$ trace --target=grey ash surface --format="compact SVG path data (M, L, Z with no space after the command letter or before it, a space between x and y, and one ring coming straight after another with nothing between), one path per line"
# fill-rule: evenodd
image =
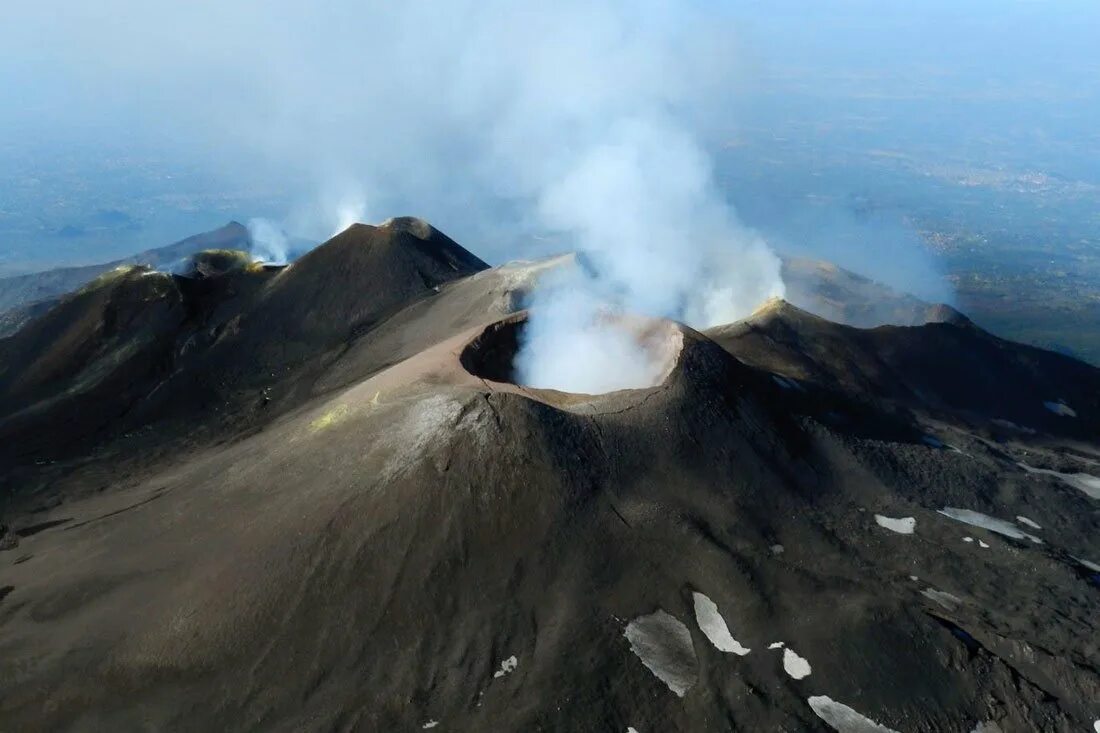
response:
M702 334L685 327L677 366L658 387L592 396L528 389L468 372L471 343L491 354L516 348L490 325L516 314L536 266L491 268L425 223L403 218L381 227L355 226L284 270L216 268L194 278L131 271L94 282L0 342L0 730L360 730L519 731L1083 731L1100 717L1100 592L1097 500L1059 476L1019 466L1100 476L1100 372L1071 359L996 339L959 316L924 325L863 330L837 325L777 301L743 322ZM741 654L721 649L698 627L696 593L713 603ZM1042 542L1008 536L941 513L951 506L1008 523ZM911 535L884 526L876 517L914 519ZM1071 407L1073 418L1043 406L1051 401Z

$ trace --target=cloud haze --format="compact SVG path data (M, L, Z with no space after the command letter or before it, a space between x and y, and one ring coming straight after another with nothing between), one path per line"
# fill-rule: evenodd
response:
M135 108L165 130L224 152L236 164L249 155L300 192L281 226L256 219L250 223L264 256L281 261L287 256L283 231L325 238L358 219L377 220L398 212L424 215L487 256L525 254L493 240L503 230L549 234L556 245L586 254L590 268L565 291L534 295L531 334L572 329L547 341L531 338L527 349L555 348L609 309L686 319L700 327L744 315L765 297L782 293L778 260L760 238L745 230L719 192L707 152L708 136L724 126L736 80L734 29L711 2L566 0L546 5L461 0L453 2L195 3L170 7L116 0L73 8L57 36L79 97ZM561 293L579 294L567 304Z
M493 263L581 247L601 277L584 285L621 308L675 316L699 325L732 317L763 294L777 291L766 246L728 205L728 195L775 247L827 258L930 299L950 300L937 264L907 223L954 212L950 180L913 195L935 162L970 170L1045 172L1081 190L1099 180L1095 130L1097 53L1091 31L1100 15L1096 3L993 2L897 4L842 0L819 7L791 1L712 0L530 4L457 0L446 2L192 2L15 0L6 4L0 35L0 133L8 150L73 138L90 151L122 139L194 164L218 186L251 186L260 180L280 193L278 207L255 211L229 203L210 216L268 217L275 232L321 240L356 218L373 222L404 213L424 216ZM905 153L910 177L890 179L883 161L859 156L876 149ZM732 140L747 142L746 154L723 162L721 188L710 156ZM849 207L807 205L808 200L868 200L881 215L870 218ZM968 208L966 217L999 218L993 205ZM1031 217L1041 225L1049 216L1042 200ZM43 231L65 211L60 196ZM1010 204L1018 228L1026 200ZM123 207L123 187L104 208ZM725 183L745 171L741 188Z
M37 94L21 110L27 119L68 106L79 126L154 136L193 155L278 177L299 203L288 222L311 229L294 233L327 237L340 219L335 200L373 220L408 211L445 223L452 218L473 233L493 230L502 213L523 221L531 199L607 126L659 107L691 120L697 130L725 111L735 70L732 29L709 2L566 2L536 6L496 1L296 3L288 0L174 3L115 0L92 3L17 1L0 33L5 56L18 62L11 75L36 79ZM477 209L500 206L475 227L465 224Z

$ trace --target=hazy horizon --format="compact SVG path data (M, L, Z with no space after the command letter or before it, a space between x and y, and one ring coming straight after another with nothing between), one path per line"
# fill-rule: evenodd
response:
M761 232L776 250L818 255L929 299L952 301L958 248L937 252L936 242L1008 233L1043 241L1055 260L1076 243L1100 242L1100 56L1089 30L1100 26L1100 7L1087 2L876 3L852 0L807 8L795 2L645 2L636 10L615 2L542 13L457 2L440 7L416 2L398 11L382 4L339 2L317 9L288 2L192 3L185 6L113 0L90 7L68 2L16 2L0 36L0 274L109 259L170 242L232 219L269 218L292 234L323 240L348 216L373 221L407 213L424 217L490 262L544 254L561 244L531 212L542 183L528 172L569 148L545 144L560 126L583 124L601 111L633 114L639 94L650 111L671 106L710 156L722 197L744 224ZM542 67L527 49L555 19L551 37L591 63L557 71L565 82L536 78ZM582 44L617 42L622 27L643 40L614 57ZM644 69L654 47L682 67L649 87L662 68ZM505 103L529 118L497 120L495 94ZM501 77L472 87L462 72ZM538 95L560 95L554 102L523 97L528 82ZM548 52L558 65L569 56L556 47ZM568 105L599 106L587 117ZM506 74L514 61L530 76ZM531 121L550 111L546 129ZM606 14L610 36L598 34Z

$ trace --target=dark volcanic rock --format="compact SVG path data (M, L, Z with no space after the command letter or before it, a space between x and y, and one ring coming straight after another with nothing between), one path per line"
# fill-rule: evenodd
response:
M710 330L709 334L741 360L792 377L846 392L856 399L888 400L941 413L950 412L989 426L1011 424L1024 431L1039 430L1091 440L1100 434L1100 370L1070 357L1004 340L983 331L953 309L942 312L943 321L914 327L881 327L863 330L828 322L782 301L774 301L744 321Z
M960 318L919 328L860 330L838 327L782 304L707 336L670 322L654 325L677 359L666 378L655 387L584 396L516 386L508 368L525 315L509 312L535 266L490 269L427 225L401 220L382 227L353 227L282 272L219 271L210 277L168 279L153 311L174 317L171 369L117 422L129 432L49 462L36 452L9 470L27 493L9 498L6 523L21 529L25 562L0 564L0 700L0 730L161 729L636 731L1081 731L1100 717L1098 590L1089 573L1099 559L1097 499L1063 476L1100 475L1091 368L989 337ZM81 336L28 342L25 352L0 352L0 368L15 368L38 400L69 406L101 390L62 355L121 353L101 314L147 286L126 277L38 320ZM1075 414L1020 412L1033 429L997 443L984 376L1005 382L1022 405L1052 389ZM54 367L35 382L22 366L42 356ZM270 389L268 407L247 409L252 389ZM218 408L227 404L243 422L225 423ZM979 361L943 357L968 350Z
M94 432L123 413L142 395L143 387L166 368L177 330L186 317L181 294L170 276L137 267L123 267L107 273L7 339L0 341L0 440L5 452L28 453L47 443L53 445Z
M247 250L251 243L250 235L244 226L236 222L231 222L221 228L190 237L165 247L149 250L127 258L106 263L78 267L58 268L43 272L4 278L0 278L0 339L11 334L30 318L40 314L43 303L50 308L62 296L79 289L105 273L125 265L140 265L157 269L168 269L178 262L202 250L216 249Z
M868 328L883 325L915 326L950 318L951 306L931 304L828 262L800 257L784 256L782 260L782 276L786 286L786 299L798 307L834 322L861 328Z
M257 418L256 409L271 404L270 386L279 383L288 408L309 395L290 394L297 389L307 390L333 356L348 348L349 342L414 302L436 295L445 284L488 267L426 222L404 217L379 226L355 225L286 268L261 267L237 250L212 250L195 253L176 276L123 266L106 274L0 344L0 434L21 435L0 445L0 458L7 454L59 457L71 445L84 445L111 430L133 432L164 418L173 422L161 432L169 437L195 430L195 423L233 430ZM59 385L68 379L88 397L77 409ZM91 372L97 378L83 381L70 371L85 367L91 353L97 355ZM126 303L135 296L140 304L142 324L130 323ZM50 401L50 390L60 391L66 399ZM67 414L63 420L49 409L55 404ZM67 372L55 375L42 359ZM102 381L101 373L115 374L115 381ZM130 292L137 285L145 289L137 297Z

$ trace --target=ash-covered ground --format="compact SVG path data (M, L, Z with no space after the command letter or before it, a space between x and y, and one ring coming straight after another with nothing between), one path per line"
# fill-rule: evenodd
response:
M670 360L650 386L598 394L568 393L517 385L514 359L529 319L524 299L548 263L518 263L492 268L424 222L400 218L378 227L355 225L286 268L262 267L224 252L201 254L174 275L137 266L110 271L31 318L0 344L0 730L150 729L608 731L1082 731L1100 719L1099 587L1100 371L1072 358L995 338L953 310L899 301L916 325L863 329L826 320L782 300L771 300L745 320L700 332L666 320L641 325L649 346ZM805 292L827 292L840 313L863 313L865 289L845 303L840 277Z

